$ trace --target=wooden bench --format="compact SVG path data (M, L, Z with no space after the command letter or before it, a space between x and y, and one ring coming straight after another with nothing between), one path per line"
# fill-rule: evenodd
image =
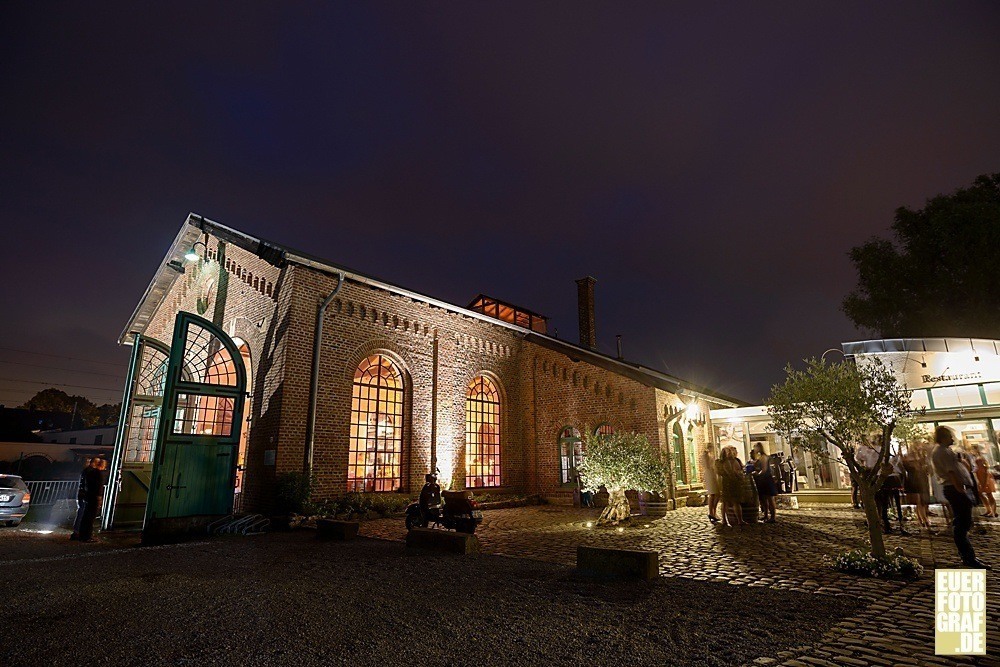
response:
M587 576L606 578L620 578L650 580L659 577L658 564L658 553L653 551L630 550L581 546L577 548L577 571Z
M316 523L317 525L317 539L340 540L349 540L357 537L359 529L359 522L328 519L318 519Z
M418 528L411 529L407 534L406 543L407 548L416 548L463 554L479 553L479 542L475 535L459 532L429 528Z

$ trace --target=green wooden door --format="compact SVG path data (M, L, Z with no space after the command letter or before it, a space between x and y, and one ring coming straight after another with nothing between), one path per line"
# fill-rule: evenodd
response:
M170 352L169 347L149 337L135 334L132 342L133 350L111 464L108 487L102 508L102 527L106 530L114 528L140 528L143 523L164 391Z
M177 315L168 368L143 530L143 542L155 542L202 527L216 517L232 513L233 493L246 386L246 374L238 349L224 332L210 322L190 313L182 312Z

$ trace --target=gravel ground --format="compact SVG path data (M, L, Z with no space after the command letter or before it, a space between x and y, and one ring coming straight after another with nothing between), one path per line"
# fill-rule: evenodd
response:
M410 550L398 543L363 538L349 543L317 542L308 531L247 538L230 538L149 549L120 545L79 552L60 541L44 548L30 547L23 537L0 540L0 588L17 598L17 621L0 646L0 666L111 664L118 665L492 665L735 665L815 641L828 627L861 610L856 599L673 578L647 583L601 583L580 579L566 566L498 556L450 556Z

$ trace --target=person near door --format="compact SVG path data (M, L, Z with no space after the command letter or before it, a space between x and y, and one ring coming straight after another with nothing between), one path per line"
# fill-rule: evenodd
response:
M85 459L78 486L77 499L78 508L74 522L73 530L70 536L70 540L79 540L80 527L81 527L86 510L86 498L87 470L95 465L98 459L96 457L91 459Z
M708 518L712 523L716 523L720 520L717 515L717 510L719 499L719 480L716 468L717 457L715 451L715 444L709 443L702 452L700 463L704 478L705 491L707 495L708 507Z
M84 499L84 509L78 532L78 539L82 542L97 542L93 537L93 529L104 487L104 481L103 471L107 464L102 458L94 458L89 467L84 470L82 480Z

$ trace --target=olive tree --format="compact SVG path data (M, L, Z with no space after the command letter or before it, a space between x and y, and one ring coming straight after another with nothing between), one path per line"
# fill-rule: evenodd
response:
M874 497L891 470L888 464L893 434L898 425L907 423L910 410L910 392L900 385L892 371L876 358L860 366L849 361L833 364L813 358L806 361L806 368L802 371L787 365L785 383L773 386L766 403L775 430L784 436L803 435L802 446L824 461L829 460L828 444L840 452L838 460L849 469L851 480L857 485L864 501L872 552L876 557L885 557L885 549L880 518ZM866 445L878 452L874 467L868 469L858 459L859 448Z
M668 471L665 464L660 459L659 452L644 435L631 432L620 432L602 435L593 434L588 427L585 437L585 456L578 468L583 489L596 492L603 486L609 493L609 503L598 519L598 525L613 525L629 520L631 512L625 493L627 489L642 492L661 492L665 487L665 482Z

